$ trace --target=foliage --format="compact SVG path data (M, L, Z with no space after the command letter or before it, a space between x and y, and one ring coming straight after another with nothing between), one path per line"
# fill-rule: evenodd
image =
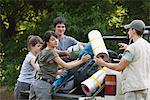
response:
M85 37L88 32L93 29L97 29L104 35L111 35L115 34L118 35L122 35L126 32L120 28L126 23L132 20L137 18L142 19L146 22L147 26L149 24L150 16L150 11L149 7L150 3L148 0L0 0L0 33L1 37L0 42L0 82L1 84L13 87L19 74L20 68L25 56L27 53L26 39L30 34L34 34L38 35L42 37L44 32L48 30L53 30L53 19L58 16L62 16L66 18L67 22L67 30L66 34L74 37L78 40L85 41ZM113 45L115 43L109 43ZM114 48L112 45L112 50ZM106 45L110 46L109 44Z

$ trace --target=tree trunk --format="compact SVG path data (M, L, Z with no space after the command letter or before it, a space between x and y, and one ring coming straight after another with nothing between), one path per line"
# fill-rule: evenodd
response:
M6 32L6 37L9 38L16 36L16 23L15 19L11 18L8 18L9 27L8 28Z

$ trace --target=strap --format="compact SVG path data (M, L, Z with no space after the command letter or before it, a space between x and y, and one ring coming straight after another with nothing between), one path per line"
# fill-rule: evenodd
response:
M92 76L90 78L94 80L99 87L102 88L101 84L99 80Z

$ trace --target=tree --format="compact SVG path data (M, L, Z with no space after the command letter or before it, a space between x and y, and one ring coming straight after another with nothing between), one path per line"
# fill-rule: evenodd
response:
M134 19L138 18L143 19L148 26L150 23L150 10L149 6L150 4L149 0L0 0L0 33L1 37L0 46L0 56L1 54L0 63L0 82L13 87L15 83L18 76L21 65L26 53L28 52L26 46L26 40L28 35L33 34L38 35L42 37L44 32L48 30L53 30L53 19L58 16L62 16L66 18L67 22L67 30L66 34L75 37L76 39L85 41L85 36L89 31L93 29L97 29L104 35L108 35L117 34L122 35L125 30L120 30L120 27ZM119 28L119 30L116 29ZM114 48L114 46L111 47Z
M131 22L131 20L136 19L141 19L147 24L145 25L150 25L150 8L149 4L150 6L150 1L148 0L122 0L122 3L121 3L123 7L127 9L127 13L128 17L127 15L124 21L125 22Z

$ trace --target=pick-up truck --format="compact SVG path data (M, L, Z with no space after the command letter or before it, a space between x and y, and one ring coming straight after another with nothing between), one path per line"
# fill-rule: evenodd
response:
M88 96L84 94L74 93L66 93L56 92L53 94L53 98L55 99L59 99L63 100L61 99L67 100L65 99L71 100L75 99L76 100L124 100L124 95L122 94L121 87L121 83L122 79L121 72L116 71L109 69L107 69L107 73L105 79L104 85L103 86L105 87L97 89L91 96ZM126 36L118 36L114 35L112 36L103 36L103 38L105 42L110 41L108 42L113 41L117 41L121 42L122 41L128 43L129 41L128 37ZM144 32L143 37L144 38L149 42L150 42L150 26L148 26ZM120 58L120 54L116 53L117 52L112 52L115 57L112 58L111 62L119 62ZM113 82L108 81L109 79L111 80L110 76L115 76L112 78L115 78L115 82L113 79ZM111 92L110 91L115 93L108 93ZM108 85L110 86L107 86Z

